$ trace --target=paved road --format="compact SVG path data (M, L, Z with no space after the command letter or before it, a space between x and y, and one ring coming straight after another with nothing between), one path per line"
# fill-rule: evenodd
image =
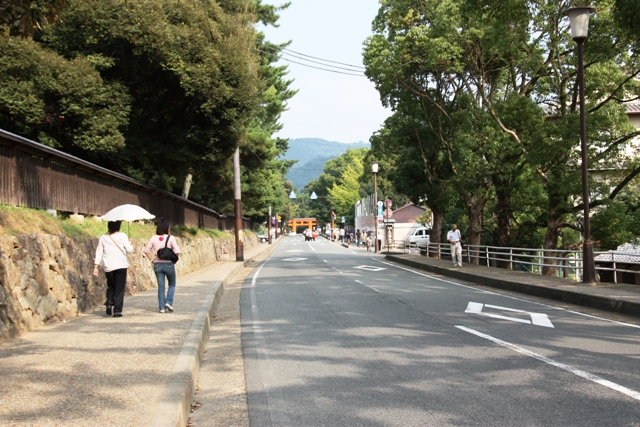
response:
M346 249L326 241L304 242L302 236L287 237L267 260L245 282L241 299L242 330L251 426L640 426L640 327L576 313L519 298L504 296L392 265L370 253Z

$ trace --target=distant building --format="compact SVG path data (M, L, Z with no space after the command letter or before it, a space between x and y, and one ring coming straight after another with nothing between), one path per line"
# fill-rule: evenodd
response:
M428 210L426 207L418 206L412 203L409 203L393 211L392 217L396 220L397 223L415 223L417 218L422 215ZM430 228L431 226L431 220L426 226Z

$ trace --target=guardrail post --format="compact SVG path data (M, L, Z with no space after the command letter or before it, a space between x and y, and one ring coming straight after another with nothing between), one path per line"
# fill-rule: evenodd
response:
M489 250L488 246L486 247L485 248L485 254L487 265L487 267L490 267L489 256Z
M512 271L513 271L513 248L509 248L509 270Z

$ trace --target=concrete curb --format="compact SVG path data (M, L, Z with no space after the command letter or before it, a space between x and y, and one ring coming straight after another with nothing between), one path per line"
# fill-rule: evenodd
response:
M186 427L190 412L190 404L193 399L205 343L210 331L211 321L225 287L233 277L257 258L274 246L269 246L262 251L241 263L239 263L222 278L214 282L201 307L198 311L192 323L167 383L150 426L155 427Z
M392 255L387 255L386 259L397 263L438 274L480 284L487 286L545 298L626 315L640 317L640 303L624 300L614 297L608 297L570 289L565 289L527 283L476 274L463 270L453 270Z

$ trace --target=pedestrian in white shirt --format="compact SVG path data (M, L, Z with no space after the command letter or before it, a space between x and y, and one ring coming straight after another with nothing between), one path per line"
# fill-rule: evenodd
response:
M98 277L98 267L102 262L107 281L106 302L106 314L115 317L122 317L123 305L127 272L129 265L127 254L133 252L133 248L130 243L127 235L120 232L121 221L108 222L108 232L100 237L95 254L93 275Z
M454 267L462 267L462 257L461 236L460 232L457 228L457 224L453 224L451 230L447 234L447 239L451 246L451 253Z

